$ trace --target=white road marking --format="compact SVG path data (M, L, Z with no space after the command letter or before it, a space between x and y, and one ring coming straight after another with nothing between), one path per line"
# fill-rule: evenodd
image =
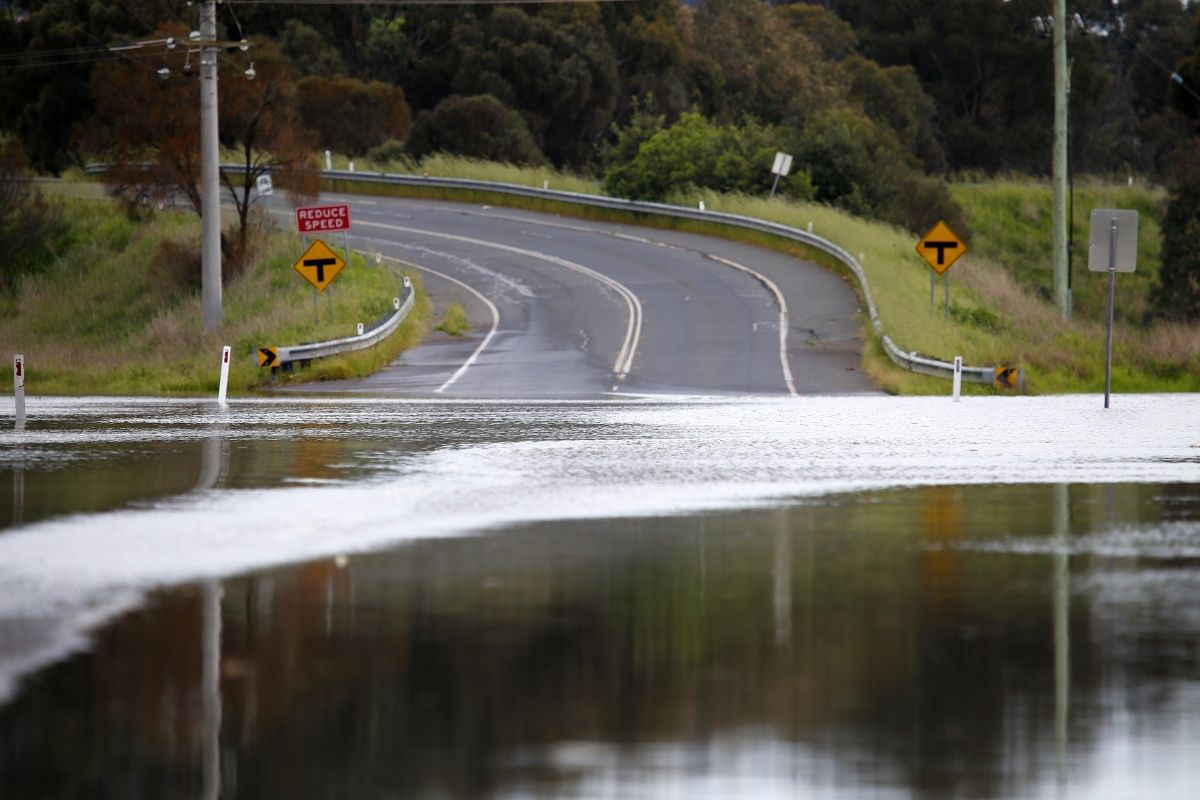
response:
M438 238L487 247L544 261L561 266L589 277L614 290L626 303L629 309L629 318L624 342L612 369L618 380L623 380L631 369L642 327L642 309L640 301L632 291L618 281L582 265L554 256L499 243L451 234L374 222L358 222L357 225Z
M707 257L717 262L749 274L766 286L775 296L779 309L779 347L780 359L784 380L790 395L797 396L793 378L787 356L788 310L786 299L776 284L764 275L748 267L731 260L712 254L707 254Z
M490 329L482 341L467 359L452 375L447 381L433 392L442 393L462 377L478 358L481 353L485 350L497 331L500 319L498 310L494 303L472 286L456 278L429 267L406 261L390 256L383 256L384 259L432 274L444 280L457 284L473 294L488 307L492 317L492 321ZM364 251L356 251L368 256ZM395 244L384 240L388 244Z

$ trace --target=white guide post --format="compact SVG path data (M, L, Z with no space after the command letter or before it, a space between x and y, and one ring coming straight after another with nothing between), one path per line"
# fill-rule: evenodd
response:
M25 366L23 354L14 354L14 386L15 408L15 430L23 430L26 421L25 398Z
M963 362L961 356L956 356L954 360L953 385L953 402L960 402L962 377L962 366Z
M224 407L226 404L226 399L230 364L231 346L224 346L223 351L218 396L218 403Z

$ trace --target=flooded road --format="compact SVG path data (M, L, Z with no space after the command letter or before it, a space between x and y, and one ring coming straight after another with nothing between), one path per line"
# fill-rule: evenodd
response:
M561 403L239 400L224 409L196 400L37 400L25 432L0 434L0 797L902 797L1196 797L1200 775L1200 396L1120 396L1107 414L1096 398L832 398Z

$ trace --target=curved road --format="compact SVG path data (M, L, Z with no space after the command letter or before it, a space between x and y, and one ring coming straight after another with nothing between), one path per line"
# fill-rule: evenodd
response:
M416 200L325 195L321 202L349 202L352 207L351 247L417 268L438 309L457 301L467 309L473 328L466 337L435 335L381 372L362 380L300 385L295 390L473 398L590 398L611 393L641 395L729 395L862 393L876 391L861 371L860 313L855 293L838 277L820 267L756 247L691 234L601 223L495 207Z

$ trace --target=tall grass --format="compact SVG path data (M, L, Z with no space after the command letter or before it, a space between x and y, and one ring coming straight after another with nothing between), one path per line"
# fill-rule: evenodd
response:
M160 211L147 221L133 222L106 202L60 201L74 238L61 247L56 265L23 281L13 296L4 299L0 331L0 352L24 352L28 366L27 391L33 394L190 394L216 392L222 345L233 347L229 390L243 393L266 383L270 372L258 368L253 356L259 347L297 344L354 334L358 322L370 325L392 308L392 298L401 293L399 274L356 255L314 307L314 290L291 267L301 253L296 236L268 230L260 217L253 227L250 263L226 284L223 294L223 321L218 332L202 331L199 294L193 268L198 268L198 236L195 215ZM416 340L423 332L426 305L422 304L381 349L390 353ZM365 375L367 361L361 356L349 369ZM11 374L0 377L11 390Z
M368 158L353 159L356 171L425 175L448 178L465 178L497 182L589 194L601 194L600 181L547 167L527 167L491 162L444 154L433 154L419 161L403 158L375 161ZM343 155L332 155L333 169L347 170L351 159ZM322 154L321 165L325 163Z

